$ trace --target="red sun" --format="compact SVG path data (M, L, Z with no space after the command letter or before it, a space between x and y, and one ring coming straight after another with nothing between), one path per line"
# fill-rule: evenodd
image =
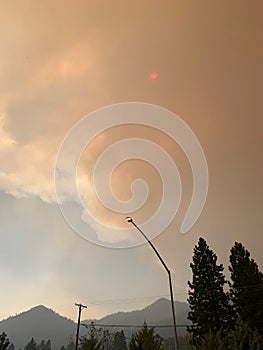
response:
M157 72L153 72L150 74L150 78L153 80L154 80L158 77L158 73Z

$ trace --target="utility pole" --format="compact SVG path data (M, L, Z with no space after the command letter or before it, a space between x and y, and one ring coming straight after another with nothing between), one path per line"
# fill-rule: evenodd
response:
M79 309L78 318L77 331L76 335L75 350L78 350L79 333L80 324L81 314L82 309L87 308L87 306L80 304L75 303L75 304Z

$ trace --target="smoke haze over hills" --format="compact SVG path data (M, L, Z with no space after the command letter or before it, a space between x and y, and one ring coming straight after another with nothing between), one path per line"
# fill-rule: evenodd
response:
M29 342L32 337L39 343L42 340L51 340L52 349L58 349L62 346L68 344L71 339L75 340L76 327L76 323L69 319L61 316L52 310L45 307L46 306L39 305L27 311L15 316L9 318L0 322L0 332L6 332L11 342L15 345L16 349L23 348ZM112 314L97 320L93 320L96 325L117 325L117 327L108 327L113 332L123 328L126 335L130 336L131 332L134 331L146 321L149 326L165 326L172 325L171 310L171 305L169 300L162 298L143 309L130 312L120 312ZM176 302L175 305L177 313L177 325L185 325L187 321L186 318L189 306L185 303ZM156 331L165 337L172 336L173 332L172 327L155 327ZM81 327L81 336L86 333L85 327ZM81 324L89 324L92 320L84 320ZM183 333L186 328L179 328L179 334ZM133 327L118 327L118 325L129 326Z

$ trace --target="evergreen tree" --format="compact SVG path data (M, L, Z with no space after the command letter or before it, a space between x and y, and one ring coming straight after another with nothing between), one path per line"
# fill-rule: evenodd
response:
M193 342L196 346L199 343L202 336L210 332L215 333L221 329L224 335L233 325L233 314L228 295L224 291L224 286L227 282L223 273L223 266L217 264L217 257L213 251L209 247L204 239L200 238L198 243L194 248L193 263L190 264L193 274L193 281L188 283L189 287L190 287L188 300L190 308L188 318L192 323L192 325L188 327L188 331L192 333L193 338Z
M233 348L229 348L228 345L226 337L224 335L223 336L221 331L214 333L210 330L209 333L208 333L203 336L202 335L201 343L198 347L198 350L224 350L229 349L233 350Z
M164 345L163 343L164 349L165 350L174 350L175 348L175 344L174 337L169 337L164 339ZM179 340L178 338L178 342L180 343ZM179 346L180 349L180 344ZM183 340L184 342L184 339Z
M7 335L3 332L0 336L0 350L6 350L9 346L10 343L8 337L7 339Z
M70 338L69 342L66 346L66 350L75 350L75 344L72 338Z
M38 346L38 350L45 350L45 340L42 340Z
M24 347L24 350L38 350L38 346L35 340L33 339L35 338L31 338L30 342Z
M262 350L263 348L263 339L256 330L252 330L247 323L238 318L236 325L234 330L228 334L227 338L226 338L228 346L228 349L235 350Z
M88 335L84 337L81 337L81 349L84 350L111 350L112 346L113 339L112 334L110 334L108 330L104 330L101 328L97 328L95 327L93 321L88 327L87 325L88 331Z
M51 340L49 340L51 339L47 340L45 346L45 350L51 350Z
M120 331L122 332L117 332L114 334L113 347L112 349L115 350L128 350L125 337L123 330Z
M241 243L235 242L230 255L230 265L229 269L231 273L230 294L236 313L240 316L242 320L247 322L252 329L257 329L261 335L263 332L263 274L259 271L258 266L254 260L250 258L250 254Z
M101 345L99 339L96 338L92 336L89 338L82 337L81 340L81 349L84 350L99 350L101 349Z
M175 338L173 337L166 337L168 338L164 338L163 346L164 350L174 350L175 348ZM184 336L180 336L179 335L178 340L179 349L184 349L185 345L185 338Z
M101 343L99 337L99 332L95 327L93 323L90 323L92 324L88 326L88 336L82 337L81 338L81 349L84 350L100 350L101 348Z
M46 340L42 340L38 347L38 350L51 350L51 342L50 340L44 341Z
M163 338L157 334L154 334L154 328L148 328L148 327L145 321L142 329L133 334L129 345L129 349L132 350L162 350L163 348Z
M184 339L184 348L182 349L187 350L195 350L195 348L192 343L192 337L190 333L186 333Z
M108 331L110 330L103 330L101 333L100 343L101 345L101 349L104 350L112 350L113 340L113 334Z
M195 350L196 348L193 344L192 338L192 334L188 332L187 332L184 337L184 345L183 349L186 350Z
M251 329L248 324L244 322L238 317L234 329L227 334L228 335L223 335L221 331L214 333L210 331L202 337L198 346L198 350L263 350L263 338L259 335L257 331ZM189 347L185 349L194 349Z

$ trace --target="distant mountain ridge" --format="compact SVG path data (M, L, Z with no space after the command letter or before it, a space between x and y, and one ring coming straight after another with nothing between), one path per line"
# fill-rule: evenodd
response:
M16 349L23 349L25 345L29 342L32 337L38 342L50 339L53 349L59 349L62 345L66 344L75 333L75 323L71 320L65 317L60 316L59 314L48 308L42 305L39 305L29 310L15 316L10 317L4 320L0 321L0 333L5 332L8 336L11 343L14 343Z
M60 349L64 345L68 344L71 339L75 340L76 327L76 323L69 319L60 315L52 310L47 308L43 305L39 305L18 315L10 317L4 320L0 321L0 333L5 332L12 343L14 343L16 350L23 349L25 345L29 342L32 337L39 343L42 340L51 340L52 350ZM167 326L172 325L171 308L171 304L169 300L162 298L141 310L137 310L128 312L119 312L109 315L97 320L84 320L81 324L88 324L92 321L98 325L121 325L132 326L131 328L127 327L107 327L112 331L123 329L128 336L146 321L149 326ZM176 316L178 326L187 324L188 303L175 302ZM173 331L172 327L155 327L155 330L164 337L173 336ZM185 332L185 327L178 327L178 333L181 334ZM82 334L85 334L85 327L81 327Z
M136 328L143 325L145 320L149 326L154 326L156 331L157 332L164 337L173 336L173 323L171 309L171 302L165 298L161 298L156 301L148 306L141 310L137 310L128 312L119 312L108 315L98 320L85 320L81 322L87 324L92 321L98 325L126 325L133 326ZM175 301L176 318L178 329L178 334L184 335L186 328L185 326L190 323L187 319L187 315L189 310L187 303ZM118 330L122 329L121 327L112 328L110 329ZM129 333L127 329L123 328L126 334ZM159 329L158 326L163 326ZM172 326L170 327L163 327L165 326Z

